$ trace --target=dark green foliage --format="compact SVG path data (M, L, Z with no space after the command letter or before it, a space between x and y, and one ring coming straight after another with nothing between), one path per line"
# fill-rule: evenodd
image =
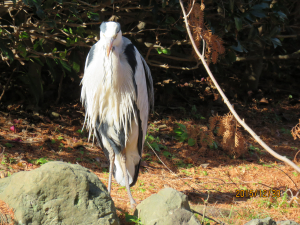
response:
M4 40L3 42L2 39L0 43L0 48L2 52L2 54L10 60L11 63L14 59L14 55L12 51L7 47L6 48L6 44Z
M53 93L52 100L57 98L59 83L63 81L63 90L74 81L79 90L80 76L83 72L85 59L90 47L99 39L99 25L108 19L115 20L121 23L122 31L126 37L130 38L144 56L146 55L150 46L145 43L151 43L154 47L148 58L149 66L157 66L163 64L173 65L179 67L194 67L195 63L191 56L192 49L188 42L184 23L181 15L181 11L178 0L162 1L132 1L126 4L110 1L82 0L18 0L12 2L6 1L0 4L0 52L2 59L0 66L8 74L18 66L17 75L10 81L17 84L23 92L24 99L29 103L38 104L48 99L49 93ZM224 56L226 62L229 66L236 61L236 56L240 54L249 54L267 45L274 49L281 45L284 40L277 37L282 31L282 27L291 21L287 19L289 15L289 11L296 1L244 0L229 0L225 1L211 0L206 0L205 21L211 30L225 41L225 46L228 50ZM32 65L38 65L37 70L33 72ZM1 85L5 85L5 80L0 80ZM177 61L175 57L185 59ZM175 45L175 41L182 43Z
M287 4L283 5L283 1L277 1L274 3L269 0L243 1L235 1L231 0L226 6L226 2L224 5L226 19L222 25L226 28L224 38L227 37L232 36L233 33L237 34L236 37L236 43L231 46L232 49L238 52L243 52L247 53L249 48L253 52L262 46L256 43L261 43L264 45L273 45L275 49L277 46L281 46L281 41L275 36L280 33L281 29L280 27L286 22L289 22L284 19L288 17L286 13L290 13L287 9ZM233 27L238 31L238 33L234 32ZM221 7L221 1L218 6ZM232 58L231 54L229 58Z

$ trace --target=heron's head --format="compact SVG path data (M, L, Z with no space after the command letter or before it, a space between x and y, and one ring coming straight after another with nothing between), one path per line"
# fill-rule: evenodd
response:
M109 56L110 53L113 46L118 46L121 41L122 37L122 34L120 24L116 22L102 22L100 28L100 40L103 39L105 43L107 56Z

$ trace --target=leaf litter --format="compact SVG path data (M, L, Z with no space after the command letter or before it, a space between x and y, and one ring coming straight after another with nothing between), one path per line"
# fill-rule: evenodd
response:
M243 149L247 145L247 150L238 155L230 154L229 147L222 149L223 136L218 138L218 130L214 132L213 128L208 132L212 124L219 128L216 121L212 119L200 120L188 119L183 121L180 112L173 111L172 116L162 113L158 116L152 116L149 123L148 135L153 136L148 140L151 146L157 146L156 152L164 163L171 169L172 173L167 169L155 155L150 148L145 145L144 149L142 166L137 184L132 189L133 198L139 203L151 195L157 193L163 188L170 187L182 192L187 195L192 209L201 206L214 207L222 212L229 211L229 215L221 214L214 219L230 224L243 224L252 219L270 216L275 220L284 220L289 219L300 223L300 215L298 194L300 185L300 175L290 167L272 157L254 142L253 138L239 128L239 136L243 135ZM107 187L108 181L108 163L101 149L91 142L87 142L87 132L82 129L84 110L78 104L55 107L50 110L59 113L60 117L36 116L12 110L7 113L0 113L0 142L1 152L0 177L3 178L20 171L29 171L35 169L51 160L61 161L80 164L95 173ZM266 122L266 115L270 117L271 109L253 107L249 112L243 111L239 112L255 130L262 139L277 152L293 159L300 148L299 140L293 140L292 135L288 132L295 124L278 123ZM122 224L133 224L125 220L125 213L133 214L126 193L126 189L113 181L111 195L115 203ZM241 193L262 191L268 193L269 190L279 191L277 196L258 194L251 197L241 197ZM290 106L289 110L299 110L299 105ZM203 140L211 136L214 140L207 140L206 147ZM299 166L300 159L299 155L295 162ZM211 225L217 222L210 221ZM205 151L200 150L205 146Z

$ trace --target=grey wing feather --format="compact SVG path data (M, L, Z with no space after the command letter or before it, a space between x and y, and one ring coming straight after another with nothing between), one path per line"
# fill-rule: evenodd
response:
M153 82L150 70L144 58L141 55L141 58L143 65L145 73L146 82L147 88L148 97L149 105L149 111L150 109L154 110L154 97Z
M86 60L85 69L86 71L86 69L92 61L93 60L96 46L96 44L94 44L91 48L89 52Z

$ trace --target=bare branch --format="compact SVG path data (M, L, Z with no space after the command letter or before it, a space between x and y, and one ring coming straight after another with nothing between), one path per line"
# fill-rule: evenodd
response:
M211 71L204 58L199 51L192 36L191 31L189 27L188 21L182 0L179 0L182 10L186 27L188 34L193 46L194 50L201 60L211 79L218 90L224 101L227 106L235 118L251 135L263 148L276 158L282 161L283 161L294 168L294 169L300 173L300 168L294 163L284 156L282 156L277 153L269 147L266 143L261 140L259 136L257 136L255 132L241 119L232 106L224 93L215 79Z
M174 66L166 64L160 64L162 63L154 60L147 60L147 63L150 65L157 67L169 69L170 68L184 70L193 70L198 69L200 64L202 63L199 61L196 66L192 67L186 67Z
M11 74L6 84L3 89L2 93L0 97L0 102L5 92L5 90L6 90L9 83L16 69L15 67Z
M155 55L156 57L158 56L174 60L179 61L195 62L197 62L197 60L195 58L186 56L185 58L184 58L173 56L162 54L149 54L151 55ZM200 64L202 64L201 62Z
M258 56L252 56L242 57L238 57L237 56L236 61L250 61L263 59L264 60L284 60L296 58L300 58L300 50L297 51L291 54L287 55L270 56L262 56L264 57Z
M78 24L74 23L68 23L64 22L56 21L57 24L66 25L72 27L87 27L89 25L96 25L101 24L101 22L97 22L83 23Z
M65 45L68 43L64 40L59 38L54 36L55 35L45 35L35 34L31 34L31 36L41 38L43 38L55 41L56 42L60 43L64 45ZM77 46L88 47L90 48L91 46L86 44L82 42L78 42L74 44L71 44L71 46Z
M193 0L192 6L189 12L186 17L190 17L189 16L192 11L194 6L195 0Z

